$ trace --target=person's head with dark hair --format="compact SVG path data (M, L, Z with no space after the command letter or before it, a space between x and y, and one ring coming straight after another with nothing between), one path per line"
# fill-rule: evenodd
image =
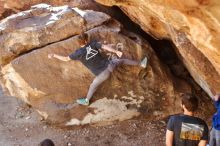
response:
M39 145L40 146L55 146L55 145L52 140L48 139L46 139L42 141Z
M80 45L86 45L88 43L89 37L87 33L83 33L79 35L80 43Z
M192 112L192 113L196 111L198 107L198 99L194 96L192 94L186 93L184 94L182 94L181 97L181 106L183 109L185 113L186 109L188 112Z

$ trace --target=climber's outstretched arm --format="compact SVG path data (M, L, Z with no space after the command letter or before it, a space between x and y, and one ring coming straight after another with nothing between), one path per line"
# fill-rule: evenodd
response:
M110 44L106 45L102 44L101 48L110 52L117 54L118 57L121 57L123 53L121 51L115 50L112 46L114 45Z
M48 58L51 59L51 58L55 58L62 61L70 61L71 60L69 56L63 56L55 54L48 54Z

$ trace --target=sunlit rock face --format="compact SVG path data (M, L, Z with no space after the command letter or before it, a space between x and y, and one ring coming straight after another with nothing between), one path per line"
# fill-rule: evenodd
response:
M105 5L111 6L115 5L120 7L133 21L140 25L143 30L158 39L170 39L173 41L177 48L176 50L179 55L179 57L185 65L188 70L197 83L211 96L216 93L220 91L220 0L186 0L182 1L176 0L129 0L125 1L115 0L95 0L98 2Z
M121 121L142 115L147 115L148 118L161 118L181 110L173 105L179 105L178 93L192 90L190 86L183 81L178 82L185 91L179 89L175 91L172 78L166 66L162 65L149 44L139 36L123 29L120 23L116 21L106 14L89 10L83 11L65 6L59 7L52 7L44 4L34 6L29 10L11 16L1 21L0 25L1 27L0 58L1 62L1 83L4 89L8 91L10 95L18 97L36 109L48 122L62 126L90 124L104 124L111 123L115 121ZM148 59L148 64L146 69L136 66L121 65L112 73L111 77L100 86L94 96L89 106L81 106L75 103L76 99L86 96L90 84L95 76L81 63L77 61L64 62L54 59L48 59L48 53L54 53L66 56L73 52L80 47L80 39L79 35L84 32L88 33L90 41L95 39L105 43L123 44L120 48L123 52L123 58L126 58L140 61L145 55ZM112 57L113 54L102 52L107 57Z
M84 20L79 14L75 12L70 8L66 6L60 7L51 7L45 4L40 4L35 6L30 10L19 13L15 15L12 15L1 21L0 28L1 33L0 40L0 47L3 49L0 49L0 64L6 64L19 54L32 49L35 48L41 47L48 44L67 38L74 35L79 34L87 28L83 26Z
M77 7L81 9L89 9L99 11L109 12L111 13L112 11L99 4L92 0L1 0L0 3L0 19L6 18L12 14L18 13L18 12L30 9L32 7L30 6L36 5L41 3L45 3L50 5L53 6L60 6L67 5L71 7Z

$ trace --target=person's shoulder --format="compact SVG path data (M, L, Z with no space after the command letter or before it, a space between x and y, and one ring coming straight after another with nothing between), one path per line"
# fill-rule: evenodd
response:
M84 52L86 50L86 46L82 46L82 47L76 50L75 52Z
M95 39L93 40L92 40L87 44L95 44L99 42Z
M177 118L182 116L182 114L176 114L169 116L172 117Z
M196 120L201 124L207 125L205 121L202 119L198 117L194 117L195 119Z
M180 118L182 116L179 114L174 114L176 115L172 115L169 117L171 120L175 120Z

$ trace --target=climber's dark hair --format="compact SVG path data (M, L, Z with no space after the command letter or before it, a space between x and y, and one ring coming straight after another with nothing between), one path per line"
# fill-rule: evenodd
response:
M55 146L55 145L52 140L48 139L46 139L42 141L39 145L40 146Z
M79 39L83 40L84 42L88 42L89 37L87 33L83 33L79 35Z
M181 97L182 105L184 105L187 110L193 112L197 110L198 106L198 99L193 95L189 93L183 93L185 94L181 94Z

